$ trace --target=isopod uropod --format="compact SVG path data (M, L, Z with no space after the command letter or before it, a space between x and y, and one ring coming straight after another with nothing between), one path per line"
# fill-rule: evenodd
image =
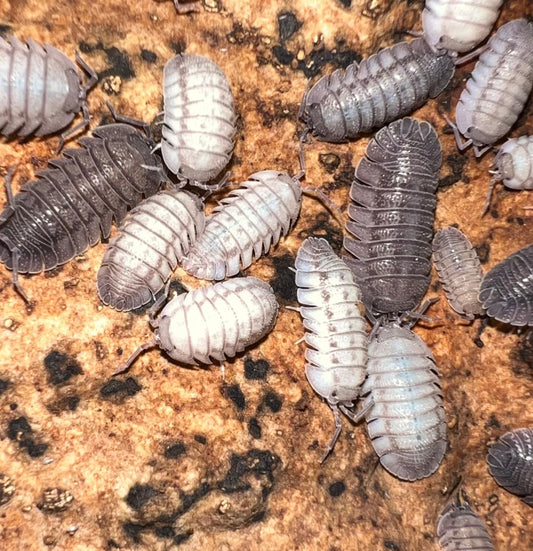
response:
M233 139L236 129L235 125L236 117L233 97L229 83L221 68L208 58L202 56L179 54L165 64L163 82L164 108L164 123L162 131L161 151L166 167L181 179L188 180L192 184L206 189L210 187L208 182L218 176L228 163L234 146Z
M120 311L127 311L138 308L147 303L163 288L168 278L204 228L205 218L203 204L199 198L187 192L175 189L171 189L159 193L143 201L127 215L116 236L111 240L105 253L97 276L98 294L103 302Z
M323 461L332 449L341 431L341 420L339 414L339 409L351 419L355 420L354 413L350 410L359 396L361 386L365 377L365 367L367 359L367 347L366 322L358 306L361 301L361 294L350 270L343 260L336 255L326 239L309 237L303 241L295 259L297 293L300 311L306 331L304 338L307 346L305 354L306 361L305 372L308 380L315 392L325 399L334 413L336 431L323 458Z
M5 136L17 135L23 137L31 135L41 136L53 133L69 125L77 113L82 111L85 120L62 134L59 150L67 137L89 124L89 113L86 98L87 91L95 85L98 79L96 74L77 54L76 61L90 77L84 85L74 63L60 51L48 44L41 45L28 37L25 43L10 35L8 42L0 37L0 132Z

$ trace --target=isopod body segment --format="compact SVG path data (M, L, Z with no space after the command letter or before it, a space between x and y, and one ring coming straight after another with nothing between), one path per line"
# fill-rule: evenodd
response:
M494 444L489 448L487 459L489 471L499 485L508 491L520 497L524 502L533 507L533 427L518 429L505 434Z
M258 258L269 250L271 246L276 245L282 235L286 235L295 223L300 211L302 191L300 182L286 173L270 170L266 170L251 175L248 180L226 197L207 219L204 231L188 253L182 264L183 269L188 273L198 278L210 280L220 280L237 274L239 270L249 267L253 260Z
M208 187L207 182L217 177L229 162L234 145L233 140L236 118L233 96L228 80L220 67L208 58L197 55L180 54L169 60L165 66L163 80L164 110L164 123L162 131L161 151L165 164L172 173L201 187Z
M355 405L366 373L367 347L366 323L363 315L359 308L361 301L361 293L350 270L343 260L336 255L327 241L322 238L309 237L303 241L295 259L297 295L305 329L306 359L305 372L308 380L315 392L327 401L335 416L336 431L328 449L331 450L340 432L341 426L338 409L351 415L346 409Z
M103 258L97 277L98 294L104 303L120 311L127 311L138 308L147 303L162 289L173 271L203 230L205 222L204 208L201 200L190 193L176 189L162 191L144 200L127 215L116 236L111 240Z
M412 481L429 476L437 469L443 458L447 446L445 413L437 368L432 353L420 338L408 328L392 322L378 328L369 344L367 370L367 378L363 384L362 393L365 398L364 408L368 408L366 415L369 436L383 466L392 474L401 479Z
M344 73L340 70L321 78L304 96L300 111L300 115L311 132L321 140L332 142L342 142L407 115L444 90L454 73L454 62L450 56L432 51L424 39L420 38L410 42L402 42L382 50L357 64L349 65Z
M433 256L436 268L448 300L451 306L455 311L469 319L473 319L477 315L482 315L484 311L478 297L483 273L478 255L468 239L461 231L453 227L449 227L436 232L433 242Z

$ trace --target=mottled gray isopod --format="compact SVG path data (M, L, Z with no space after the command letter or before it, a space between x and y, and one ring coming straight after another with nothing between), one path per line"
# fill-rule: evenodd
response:
M305 122L310 131L321 140L332 142L342 142L388 123L408 114L424 104L431 97L436 97L446 87L454 72L454 63L450 55L434 53L422 37L409 42L402 42L381 50L359 64L349 65L344 73L340 70L321 78L304 96L299 115Z
M0 132L5 136L17 135L23 137L34 134L40 136L53 133L69 125L78 112L83 111L84 120L66 132L61 136L60 149L66 137L76 132L81 128L89 124L89 113L85 94L98 81L96 73L77 55L75 60L89 76L88 81L83 85L75 64L61 52L48 44L40 45L32 39L26 38L26 45L13 36L9 36L9 43L0 37Z
M487 315L505 323L517 326L533 326L533 244L514 253L492 268L484 277L481 284L479 298L487 312Z
M473 144L476 156L480 156L492 145L508 133L522 111L533 86L533 24L524 19L517 19L502 25L490 39L487 48L480 56L456 106L456 126L454 130L458 147L462 150ZM468 140L463 143L460 134Z
M305 355L306 361L305 371L308 380L314 390L327 401L334 414L336 430L325 454L324 459L332 449L341 431L341 423L339 409L351 419L355 419L354 413L348 409L355 405L366 373L367 347L366 322L359 308L361 301L361 293L350 270L343 260L336 255L326 239L309 237L303 241L295 259L297 294L300 305L299 311L304 321L306 349Z
M457 505L452 503L446 507L439 518L437 529L437 536L439 540L440 547L444 550L449 551L467 550L488 551L494 551L494 547L485 525L482 521L474 512L468 503L464 502Z
M468 52L483 41L489 34L498 17L503 0L426 0L422 16L423 34L428 44L436 51L446 50L451 55Z
M392 474L401 479L412 481L429 476L437 469L444 455L447 443L445 413L437 368L432 354L421 338L407 328L393 322L379 328L371 339L368 350L367 378L362 387L362 393L365 397L364 410L368 409L366 416L369 436L383 466Z
M453 226L436 232L433 242L433 257L438 274L449 302L453 309L467 318L472 319L477 315L482 315L484 311L478 297L483 275L479 258L475 250L466 236Z
M172 358L181 363L195 365L199 362L210 364L213 359L222 362L228 357L233 357L266 336L274 327L278 312L278 303L270 286L263 281L252 277L236 278L178 295L165 306L160 315L152 324L155 329L155 339L141 346L116 373L125 371L142 351L148 348L159 346Z
M164 162L171 172L194 185L207 189L209 181L217 177L229 162L234 145L233 140L236 118L233 97L229 83L221 68L208 58L202 56L180 54L169 60L165 66L163 81L164 107L164 122L162 133L161 149Z
M533 507L533 428L522 428L504 434L498 441L489 448L487 459L490 472L498 484L510 492L520 497L524 502Z
M174 189L161 192L145 200L130 212L107 248L97 275L98 294L103 302L120 311L127 311L138 308L147 303L163 288L168 278L204 228L205 220L203 204L199 198L187 192Z

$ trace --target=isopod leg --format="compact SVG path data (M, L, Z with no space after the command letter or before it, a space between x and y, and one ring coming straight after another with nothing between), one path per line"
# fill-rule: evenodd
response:
M149 125L145 122L139 119L120 114L116 111L113 105L108 101L106 101L106 104L116 122L121 122L133 126L141 128L145 133L146 137L150 137L150 130Z
M450 118L444 115L444 117L449 126L452 128L457 146L460 151L467 149L472 143L472 139L467 140L463 142L463 140L456 124L452 122Z
M481 216L483 217L485 215L489 208L493 191L496 184L499 178L495 175L491 180L491 181L487 195L487 197L483 208Z
M84 93L91 89L98 81L98 76L95 70L76 52L75 59L78 64L82 69L89 77L83 86Z
M323 191L316 187L302 186L302 192L307 195L315 198L322 202L327 209L332 213L338 222L343 229L345 223L342 211Z
M59 143L58 147L56 151L56 156L62 150L65 143L68 138L79 131L79 130L88 126L90 121L90 116L88 106L85 101L82 105L83 120L79 123L74 126L70 129L61 134Z
M200 8L194 1L190 2L183 2L180 0L174 0L174 5L176 9L179 14L185 14L193 12L199 12Z
M113 377L124 372L128 370L141 353L148 349L156 347L158 345L155 338L151 341L145 343L135 350L133 354L129 357L127 361L116 369L112 374Z
M347 416L353 423L358 423L369 411L374 405L372 397L367 404L357 413L354 412L345 406L341 404L339 407L343 414Z
M328 404L333 412L335 423L335 431L331 440L325 452L320 461L322 464L327 458L333 449L336 442L340 434L342 428L342 424L341 419L339 413L338 406L335 404Z
M309 128L305 128L300 137L299 142L298 154L300 167L300 177L294 177L299 180L305 175L306 169L305 160L303 150L303 144L306 143L306 139L309 132Z
M148 311L149 321L150 324L153 328L156 324L155 316L168 297L171 280L170 282L170 278L165 286L163 294L155 301Z
M12 248L13 258L12 270L13 276L13 284L16 290L22 297L27 304L31 303L27 295L22 286L18 281L18 260L20 256L19 250L16 246Z

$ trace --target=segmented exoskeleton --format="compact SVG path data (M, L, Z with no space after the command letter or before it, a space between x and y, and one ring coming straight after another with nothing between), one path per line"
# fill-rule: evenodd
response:
M533 507L533 428L523 428L506 433L494 444L489 448L487 459L490 472L498 484L510 492L520 497L524 502Z
M117 234L111 241L104 255L97 277L98 293L103 302L120 311L127 311L138 308L147 303L161 290L177 265L204 229L205 219L203 203L199 198L187 192L173 189L161 192L143 201L127 215Z
M433 242L433 256L436 268L448 300L451 306L455 311L469 319L473 319L477 315L482 315L484 311L478 297L483 273L478 255L468 239L462 232L452 226L436 232Z
M359 64L355 63L347 67L346 71L338 70L321 78L304 96L299 115L305 122L310 131L321 140L332 142L342 142L407 115L422 105L430 98L435 97L442 92L449 82L454 72L454 62L450 56L433 52L424 39L420 38L409 42L402 42L381 50Z
M355 236L357 240L345 236L344 248L356 258L347 260L363 293L363 299L371 315L411 312L419 305L430 283L431 257L436 193L442 156L440 142L434 129L428 122L419 122L410 118L404 118L380 130L368 145L365 156L358 165L350 192L350 198L360 206L350 204L348 212L350 220L346 225L347 231Z
M304 338L307 346L305 354L306 362L305 370L307 379L315 391L326 400L334 414L336 430L324 456L323 461L332 449L341 431L341 421L338 409L355 421L354 413L350 410L359 396L361 386L365 377L365 367L367 359L367 346L366 323L363 315L359 308L361 294L350 270L343 260L336 255L326 239L310 237L303 241L295 259L297 294L300 305L299 311L302 317L306 331Z
M481 284L479 298L487 312L487 315L505 323L517 326L533 325L533 244L514 253L492 268L484 277Z

